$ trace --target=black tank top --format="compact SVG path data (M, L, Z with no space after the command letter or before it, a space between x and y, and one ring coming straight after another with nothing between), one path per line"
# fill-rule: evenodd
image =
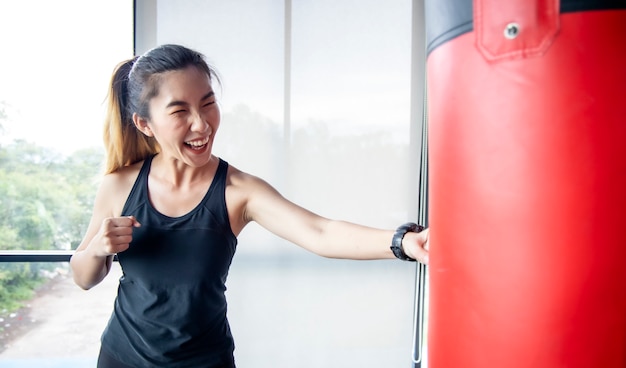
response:
M233 358L234 344L226 314L225 284L229 268L236 249L237 239L231 230L225 200L226 175L228 163L220 159L216 174L205 196L195 209L183 216L174 218L163 215L153 208L148 198L148 175L152 160L151 156L144 163L122 211L123 216L134 215L142 226L133 230L133 239L128 250L117 254L123 271L111 318L102 336L102 348L121 362L138 367L234 367Z

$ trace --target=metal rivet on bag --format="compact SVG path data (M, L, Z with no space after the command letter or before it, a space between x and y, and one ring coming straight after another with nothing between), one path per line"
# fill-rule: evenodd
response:
M506 27L504 31L504 34L505 38L509 39L513 39L517 37L518 36L520 32L520 28L518 24L516 23L509 23Z

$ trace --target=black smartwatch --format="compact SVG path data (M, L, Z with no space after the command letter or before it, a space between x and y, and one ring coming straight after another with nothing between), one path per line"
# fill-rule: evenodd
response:
M424 228L424 227L415 223L409 222L398 227L395 232L392 239L392 244L390 248L397 259L414 262L417 260L408 256L404 251L402 245L402 241L404 237L407 232L421 232Z

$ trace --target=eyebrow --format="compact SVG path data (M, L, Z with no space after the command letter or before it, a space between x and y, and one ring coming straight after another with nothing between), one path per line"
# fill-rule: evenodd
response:
M187 106L189 105L187 102L179 100L175 100L170 102L166 105L166 108L168 108L176 106ZM215 95L214 91L209 91L208 93L204 95L201 99L201 101L203 101L212 97Z

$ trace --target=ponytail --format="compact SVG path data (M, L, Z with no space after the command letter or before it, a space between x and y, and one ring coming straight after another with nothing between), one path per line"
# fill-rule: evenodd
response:
M135 126L132 119L132 112L129 106L128 78L130 70L137 58L133 58L117 65L112 76L109 89L103 135L104 144L106 149L105 174L113 173L122 168L143 160L148 157L160 151L158 144L154 138L148 137L141 133Z

